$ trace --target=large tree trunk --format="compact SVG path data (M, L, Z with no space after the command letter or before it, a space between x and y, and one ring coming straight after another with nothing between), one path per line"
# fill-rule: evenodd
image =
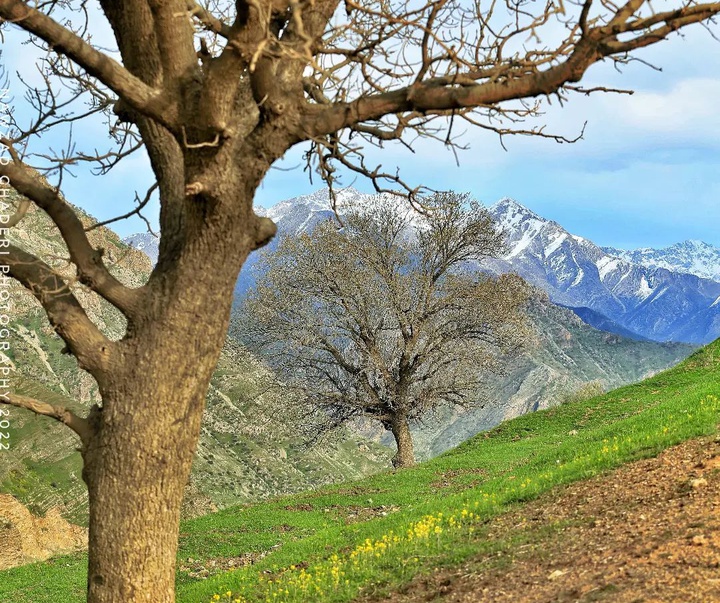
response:
M141 410L116 413L111 417L101 411L102 434L96 438L97 444L86 450L83 476L88 485L90 510L88 585L88 602L93 603L128 603L156 601L160 603L174 602L174 581L180 509L183 493L197 441L196 426L200 413L193 409L186 420L177 424L158 417L154 421L149 415L163 413L169 402L181 408L190 406L202 408L201 401L188 402L166 377L158 378L152 393L144 391L142 383L128 383L124 389L125 401L146 407ZM156 412L148 412L153 404Z
M393 466L397 468L409 467L415 465L415 460L413 442L407 418L403 415L396 415L391 424L391 430L395 439L397 447L397 451L392 460Z
M117 399L104 398L104 410L95 413L99 432L84 454L85 464L83 476L88 486L90 507L88 601L94 603L174 602L174 580L181 502L197 443L207 381L205 374L199 375L197 384L189 389L167 372L149 371L146 378L132 378L117 390ZM176 354L164 358L168 366L177 366L180 354L195 357L193 353L178 349Z
M85 466L82 474L88 486L90 505L88 603L171 603L175 601L175 571L181 503L198 440L208 385L226 337L234 286L240 267L252 246L251 237L240 228L237 236L215 237L211 240L198 239L179 253L162 284L162 293L148 300L147 314L135 320L121 344L123 353L117 370L99 384L103 402L91 415L94 432L83 452Z

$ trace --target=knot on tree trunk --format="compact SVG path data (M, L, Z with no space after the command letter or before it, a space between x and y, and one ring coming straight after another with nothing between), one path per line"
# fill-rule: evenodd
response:
M255 226L255 235L254 239L255 241L254 250L258 249L266 245L270 242L277 232L277 227L273 221L266 217L256 217Z

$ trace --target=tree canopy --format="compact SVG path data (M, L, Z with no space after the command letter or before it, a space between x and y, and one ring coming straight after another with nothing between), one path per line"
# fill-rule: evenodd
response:
M263 354L280 373L302 390L310 404L322 410L329 424L338 424L359 416L376 420L393 433L399 450L393 464L403 467L415 463L409 425L444 405L469 406L483 401L483 379L502 357L521 346L527 334L524 311L530 288L516 275L489 276L480 272L475 261L498 254L503 249L501 233L496 232L489 214L467 195L439 193L422 201L427 213L419 214L390 197L377 197L364 207L350 208L342 215L343 228L330 221L321 223L313 232L283 239L276 252L266 256L260 281L242 307L241 338Z

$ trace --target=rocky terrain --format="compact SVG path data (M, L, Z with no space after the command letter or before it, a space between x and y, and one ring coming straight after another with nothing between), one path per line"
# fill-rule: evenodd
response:
M55 507L48 510L44 517L36 517L23 505L10 495L0 494L0 542L2 542L2 554L0 554L0 570L36 561L43 561L55 555L75 551L87 547L87 530L69 523L62 517L59 508Z
M664 268L672 271L693 274L702 278L720 281L720 248L698 240L686 240L662 249L646 248L641 248L633 250L624 250L611 247L603 247L603 250L609 254L633 263L653 268Z

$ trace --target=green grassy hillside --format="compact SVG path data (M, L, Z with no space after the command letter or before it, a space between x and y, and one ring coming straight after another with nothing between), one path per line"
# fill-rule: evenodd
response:
M720 418L720 340L696 352L682 364L642 382L588 400L571 403L511 420L418 467L400 472L386 472L362 480L251 505L232 508L183 523L179 556L178 601L185 603L224 601L338 602L351 600L363 592L380 592L404 583L419 573L440 565L455 565L488 546L512 548L522 543L511 540L490 545L485 537L487 519L559 485L586 478L638 458L656 454L664 448L693 437L716 432ZM75 555L0 573L0 600L21 603L73 603L81 601L85 581L83 556Z
M184 508L185 518L231 505L363 476L389 466L391 442L376 431L336 433L321 446L306 447L291 410L296 406L290 395L273 386L274 378L263 365L229 339L223 351L209 391L200 440ZM446 412L417 430L417 448L422 458L430 457L503 420L557 402L558 398L588 381L599 380L608 388L635 380L679 361L690 353L690 346L628 341L590 328L569 311L538 300L531 315L538 329L538 344L510 367L505 375L488 384L489 399L484 408L462 413ZM0 454L0 492L14 495L37 515L57 506L65 518L84 525L87 515L87 491L81 479L81 462L77 438L63 426L21 410L11 409L11 451ZM82 414L99 396L94 380L78 368L31 295L15 285L13 296L11 357L18 371L12 380L17 392L76 409ZM90 231L91 244L103 250L114 274L124 283L135 287L145 282L152 267L147 256L123 243L113 231L103 227ZM14 242L39 256L56 258L54 266L61 272L69 271L61 239L43 211L31 210L10 235ZM125 322L121 314L77 285L78 296L91 317L110 337L117 338L124 334ZM94 219L82 213L83 222L89 226ZM361 436L376 436L376 442Z
M522 354L509 363L501 374L488 376L484 405L461 412L453 411L440 412L438 418L416 429L417 450L422 458L429 458L457 445L479 432L493 427L503 421L529 412L550 408L591 382L606 391L639 381L676 364L688 356L696 348L686 344L637 341L597 330L584 323L571 311L551 303L543 296L539 296L530 303L529 315L535 331L535 342Z

